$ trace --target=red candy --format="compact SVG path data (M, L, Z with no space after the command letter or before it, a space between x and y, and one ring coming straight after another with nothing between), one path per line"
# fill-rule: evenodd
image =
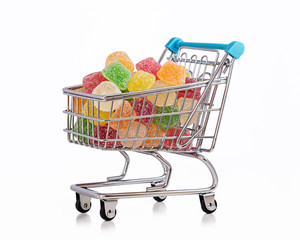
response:
M168 148L178 149L177 145L176 147L177 138L173 139L166 139L164 143L164 146ZM175 127L167 131L166 137L169 137L178 136L182 129L180 128L177 129L176 134L175 133ZM181 139L180 144L182 144L186 143L189 139L190 138L182 138L182 141ZM182 136L191 136L191 131L187 129L184 135ZM189 148L191 144L189 144L183 149L185 149ZM173 144L172 146L172 142L173 140Z
M130 103L132 107L134 105L134 109L137 115L139 116L143 115L142 116L148 115L155 114L157 110L156 106L155 106L147 99L146 98L145 105L144 104L144 97L142 97L137 99L136 98L135 104L134 101L132 101ZM147 126L150 124L150 118L141 118L141 123ZM143 104L144 106L144 110L143 108ZM143 111L142 113L142 109ZM153 121L153 118L152 119Z
M117 131L112 128L109 128L108 132L108 136L107 133L108 126L106 125L104 126L99 126L99 134L98 131L98 126L95 126L94 129L94 138L104 139L117 139ZM120 143L118 140L116 143L116 147L114 141L111 141L106 143L106 148L120 147ZM94 144L95 142L95 146L105 147L105 142L99 142L98 144L98 141L90 139L90 144ZM107 135L107 138L106 137Z
M142 70L144 71L152 74L155 75L157 80L160 79L157 76L157 72L160 70L161 66L160 64L156 62L154 58L150 57L141 61L136 64L136 68L138 71Z
M92 92L100 83L104 81L108 81L102 74L101 72L96 72L88 75L83 78L83 88L85 93L92 93Z
M194 98L194 93L195 95L195 100L199 100L201 96L200 89L201 88L198 88L194 89L196 88L188 90L187 91L186 98ZM185 84L192 83L198 82L197 81L191 78L187 77L186 76L185 83ZM178 94L177 99L178 99L185 96L186 90L182 91L181 90ZM196 90L196 94L195 92Z

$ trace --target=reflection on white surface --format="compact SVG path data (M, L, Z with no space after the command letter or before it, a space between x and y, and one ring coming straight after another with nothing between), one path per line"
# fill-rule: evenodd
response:
M153 214L156 215L165 215L167 211L167 208L165 203L163 202L156 202L153 206Z
M111 221L103 221L101 225L101 231L114 231L115 229L115 225L113 221L113 220Z
M91 219L89 215L85 213L83 214L81 213L80 215L79 213L76 219L76 223L79 225L90 225L91 221Z
M216 226L216 217L212 214L204 214L202 218L201 224L203 225L201 226Z

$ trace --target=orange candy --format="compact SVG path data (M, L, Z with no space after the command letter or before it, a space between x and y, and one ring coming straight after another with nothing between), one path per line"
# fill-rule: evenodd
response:
M85 99L74 97L73 100L73 108L72 108L74 113L82 114L82 105L86 104L87 100ZM75 90L79 92L84 92L83 88L81 88L79 89ZM78 103L78 107L77 109L77 105Z
M106 67L112 63L118 61L124 66L132 73L134 70L134 64L127 54L125 52L121 51L117 51L109 55L106 59L105 67Z
M147 137L162 137L164 136L166 131L159 129L157 135L156 134L157 130L157 126L155 124L151 123ZM153 146L154 148L158 146L161 141L161 139L157 140L146 140L144 147L147 148L151 148ZM154 141L154 145L153 143Z
M158 78L163 81L171 85L178 85L185 84L186 72L186 70L184 66L181 66L173 62L169 61L167 61L161 68L157 73Z
M121 112L122 104L118 107L112 116L112 119L119 118L127 118L131 117L131 113L132 113L132 116L136 116L136 112L134 111L132 112L132 107L128 101L124 101L123 109L122 113L122 117L121 115ZM120 124L120 129L127 129L130 121L132 122L135 120L120 120L118 121L112 121L110 125L113 129L117 130L118 128L119 122Z

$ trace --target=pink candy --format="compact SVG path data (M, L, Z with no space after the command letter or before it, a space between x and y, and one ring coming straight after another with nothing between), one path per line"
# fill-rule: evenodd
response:
M200 89L201 88L193 88L193 89L181 91L180 90L177 96L177 100L178 99L185 96L186 91L187 91L186 98L194 98L194 93L195 95L195 100L199 100L201 96ZM186 84L193 83L197 82L197 81L191 78L187 77L186 76L185 83ZM195 92L196 90L196 94Z
M95 126L94 129L94 138L97 138L105 140L106 139L117 139L117 131L112 128L109 128L108 132L108 136L107 133L108 126L106 125L104 126L99 126L99 134L98 131L98 126ZM120 147L120 143L118 140L115 145L115 141L110 141L106 143L106 148ZM98 141L90 139L90 144L94 144L95 142L95 146L105 147L105 142L99 142L98 144Z
M161 66L160 64L156 62L154 58L150 57L141 61L136 64L136 68L139 72L139 70L143 70L144 71L152 74L155 75L157 80L160 79L157 76L157 72L160 70Z
M134 101L132 101L130 102L131 106L133 106L134 103L134 108L135 111L138 116L142 116L154 114L156 113L157 109L147 98L144 105L144 98L145 97L141 97L141 98L136 99L135 104ZM147 126L148 126L150 122L150 118L149 117L147 118L141 118L141 123ZM144 110L143 107L143 105L144 106ZM153 118L152 119L153 121Z
M92 93L92 92L100 83L104 81L108 81L102 74L101 72L94 72L96 73L92 73L84 77L82 83L83 81L83 88L85 93Z

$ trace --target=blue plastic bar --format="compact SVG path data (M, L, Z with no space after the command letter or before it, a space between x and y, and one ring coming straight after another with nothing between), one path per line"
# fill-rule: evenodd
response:
M177 54L180 47L193 47L197 48L214 49L223 50L227 53L232 57L236 59L237 59L242 55L244 51L244 47L243 43L236 41L234 41L228 44L207 43L203 43L185 42L182 39L178 38L173 38L169 40L169 42L164 46L174 53Z

